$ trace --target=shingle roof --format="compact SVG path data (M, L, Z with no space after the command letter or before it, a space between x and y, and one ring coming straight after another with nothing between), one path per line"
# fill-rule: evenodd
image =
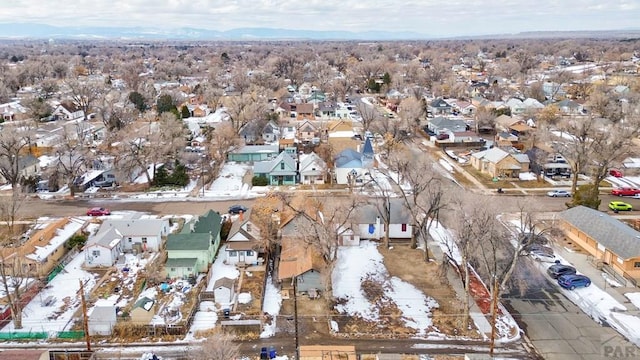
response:
M165 268L196 268L197 258L168 258L165 264Z
M335 159L335 167L339 168L342 167L355 167L362 168L362 154L352 149L349 148L344 150L337 155Z
M577 228L591 238L614 253L621 258L628 259L636 257L640 257L640 233L619 220L612 217L605 213L589 208L582 206L577 206L559 213L560 218Z
M262 161L254 163L254 174L261 174L284 175L295 175L296 171L296 162L291 155L283 151L275 159L268 161ZM287 165L284 170L279 169L277 165L283 162Z
M369 137L368 136L365 140L365 141L362 152L363 155L372 156L374 155L374 152L371 141Z
M167 251L176 250L209 250L211 243L210 234L206 233L183 233L179 234L170 234L167 239L166 246Z
M404 205L404 200L400 199L390 199L390 224L412 224L412 215ZM356 212L356 220L358 224L372 224L376 223L376 218L380 216L379 208L376 204L366 204L359 207ZM383 222L382 217L379 221ZM381 205L380 209L384 209ZM382 199L377 201L383 201Z
M486 160L492 163L497 163L508 156L509 153L499 148L495 147L490 149L472 154L472 156L477 158Z

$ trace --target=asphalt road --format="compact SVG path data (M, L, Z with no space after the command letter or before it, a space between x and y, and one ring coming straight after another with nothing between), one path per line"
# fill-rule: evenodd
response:
M626 347L638 350L634 345L628 342L613 329L607 326L601 326L587 315L581 309L566 298L548 276L540 272L536 267L531 265L531 259L522 258L513 278L524 278L530 284L524 293L520 293L516 288L502 298L504 304L540 354L547 360L583 359L588 360L603 359L606 344L615 344L623 349Z

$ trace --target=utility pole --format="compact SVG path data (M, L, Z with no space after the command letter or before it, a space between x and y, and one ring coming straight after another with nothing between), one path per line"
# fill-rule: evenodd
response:
M297 279L294 275L293 280L293 286L294 308L294 333L296 353L296 359L300 359L299 348L299 333L298 320L297 287Z
M88 322L87 313L87 307L86 305L84 289L82 279L79 279L80 287L79 291L80 293L82 307L83 321L83 329L84 329L87 348L87 351L91 351L91 344L90 339Z

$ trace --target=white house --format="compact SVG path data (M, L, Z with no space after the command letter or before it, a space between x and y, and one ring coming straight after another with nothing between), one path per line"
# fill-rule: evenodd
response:
M227 243L225 247L225 263L232 265L240 263L249 264L257 264L259 260L259 253L261 252L260 235L260 230L250 221L251 213L250 208L246 213L242 214L235 220L230 229L227 239Z
M213 290L215 302L222 305L227 305L233 303L234 299L235 291L235 280L227 277L223 277L215 281Z
M51 115L54 119L59 120L74 120L83 119L85 116L84 111L76 106L72 103L68 102L64 102L57 105Z
M104 221L100 228L99 232L108 231L112 228L117 229L118 233L122 235L122 250L127 251L137 250L135 252L151 251L158 252L162 247L163 237L167 236L170 231L169 221L165 219L110 219Z
M324 184L327 172L327 165L317 154L313 153L307 154L301 154L299 157L299 168L300 180L302 184Z
M385 206L382 202L387 200L379 198L380 204L367 204L360 207L356 213L356 220L358 232L360 239L371 239L378 240L384 238L385 234L385 216L384 211ZM389 239L399 239L410 240L413 235L413 222L411 214L405 206L402 199L389 199L389 206L390 210L388 216L390 217L389 226Z
M123 253L122 244L122 236L115 228L111 228L107 231L101 232L89 238L84 248L85 266L90 267L109 267L115 264L119 256Z
M89 335L93 336L97 335L104 336L108 336L112 334L112 330L117 321L116 314L116 310L115 306L100 306L96 305L91 311L89 315L88 322Z
M337 184L361 185L364 180L364 173L368 171L363 167L362 154L352 149L345 149L337 155L334 162L335 166L335 175Z

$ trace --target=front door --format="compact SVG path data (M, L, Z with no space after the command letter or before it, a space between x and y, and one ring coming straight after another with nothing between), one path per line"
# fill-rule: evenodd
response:
M240 262L244 262L245 260L245 251L239 251L238 254L238 261Z

